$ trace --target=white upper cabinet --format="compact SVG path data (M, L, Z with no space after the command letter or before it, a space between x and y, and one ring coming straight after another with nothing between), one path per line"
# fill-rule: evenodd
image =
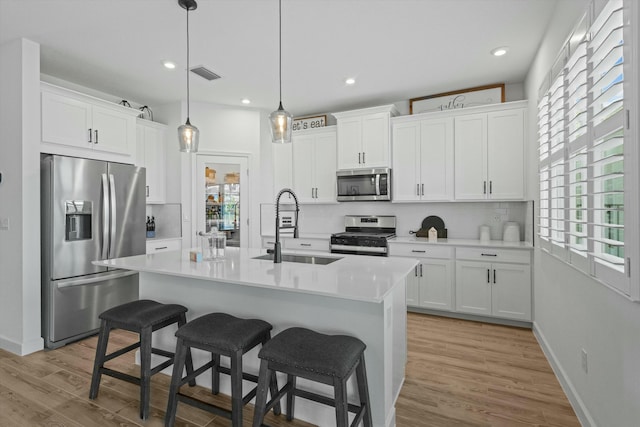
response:
M393 104L379 107L337 113L333 113L337 120L337 170L364 168L391 167L390 130L390 118L399 113Z
M165 157L166 159L165 145L166 125L137 118L136 165L141 166L146 168L146 203L153 204L161 204L166 202L166 183L165 179L166 173Z
M136 123L135 117L141 113L136 110L105 101L42 82L41 87L41 116L42 142L64 145L85 150L96 150L108 153L120 154L131 156L135 155Z
M279 191L285 188L293 189L293 167L292 144L271 144L272 149L273 169L273 190L274 192L272 198L274 202ZM283 194L283 201L291 199L290 193Z
M393 162L392 193L394 201L440 201L453 200L454 194L453 180L454 174L454 156L453 117L446 117L429 119L419 116L407 116L392 119L393 139L392 144Z
M524 148L526 135L525 128L525 108L504 108L506 109L466 115L455 116L455 200L520 200L524 198Z
M292 136L293 168L293 189L301 203L336 203L336 131L334 126L306 131L295 131Z

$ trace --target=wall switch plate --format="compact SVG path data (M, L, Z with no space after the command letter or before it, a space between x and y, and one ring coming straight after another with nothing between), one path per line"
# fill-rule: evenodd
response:
M588 373L588 360L587 353L585 349L581 349L581 362L582 370L586 373Z
M0 218L0 230L9 230L9 218Z

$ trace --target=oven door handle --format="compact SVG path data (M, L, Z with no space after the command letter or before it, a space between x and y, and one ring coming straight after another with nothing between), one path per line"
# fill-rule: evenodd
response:
M377 173L376 176L375 181L375 185L376 195L378 196L382 195L380 193L380 178L381 174Z
M364 247L360 246L342 245L333 244L329 246L331 250L337 250L358 251L362 252L381 253L387 253L388 249L387 247Z

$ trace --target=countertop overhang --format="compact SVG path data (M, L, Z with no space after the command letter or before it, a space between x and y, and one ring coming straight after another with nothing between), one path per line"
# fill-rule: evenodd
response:
M149 273L155 273L208 281L213 281L285 291L321 295L338 298L377 303L381 303L394 287L400 285L404 286L406 277L417 264L416 260L409 258L314 253L309 255L340 258L339 260L327 265L322 265L287 262L276 264L268 260L253 259L265 253L264 249L227 247L224 258L209 261L193 262L189 260L189 250L156 253L92 262L97 265Z

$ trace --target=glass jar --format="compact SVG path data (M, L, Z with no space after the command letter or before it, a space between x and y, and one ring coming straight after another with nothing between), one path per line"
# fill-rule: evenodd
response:
M210 260L222 258L224 257L226 244L226 235L222 232L218 232L214 226L211 231L206 233L202 232L199 233L200 237L200 244L203 260Z

